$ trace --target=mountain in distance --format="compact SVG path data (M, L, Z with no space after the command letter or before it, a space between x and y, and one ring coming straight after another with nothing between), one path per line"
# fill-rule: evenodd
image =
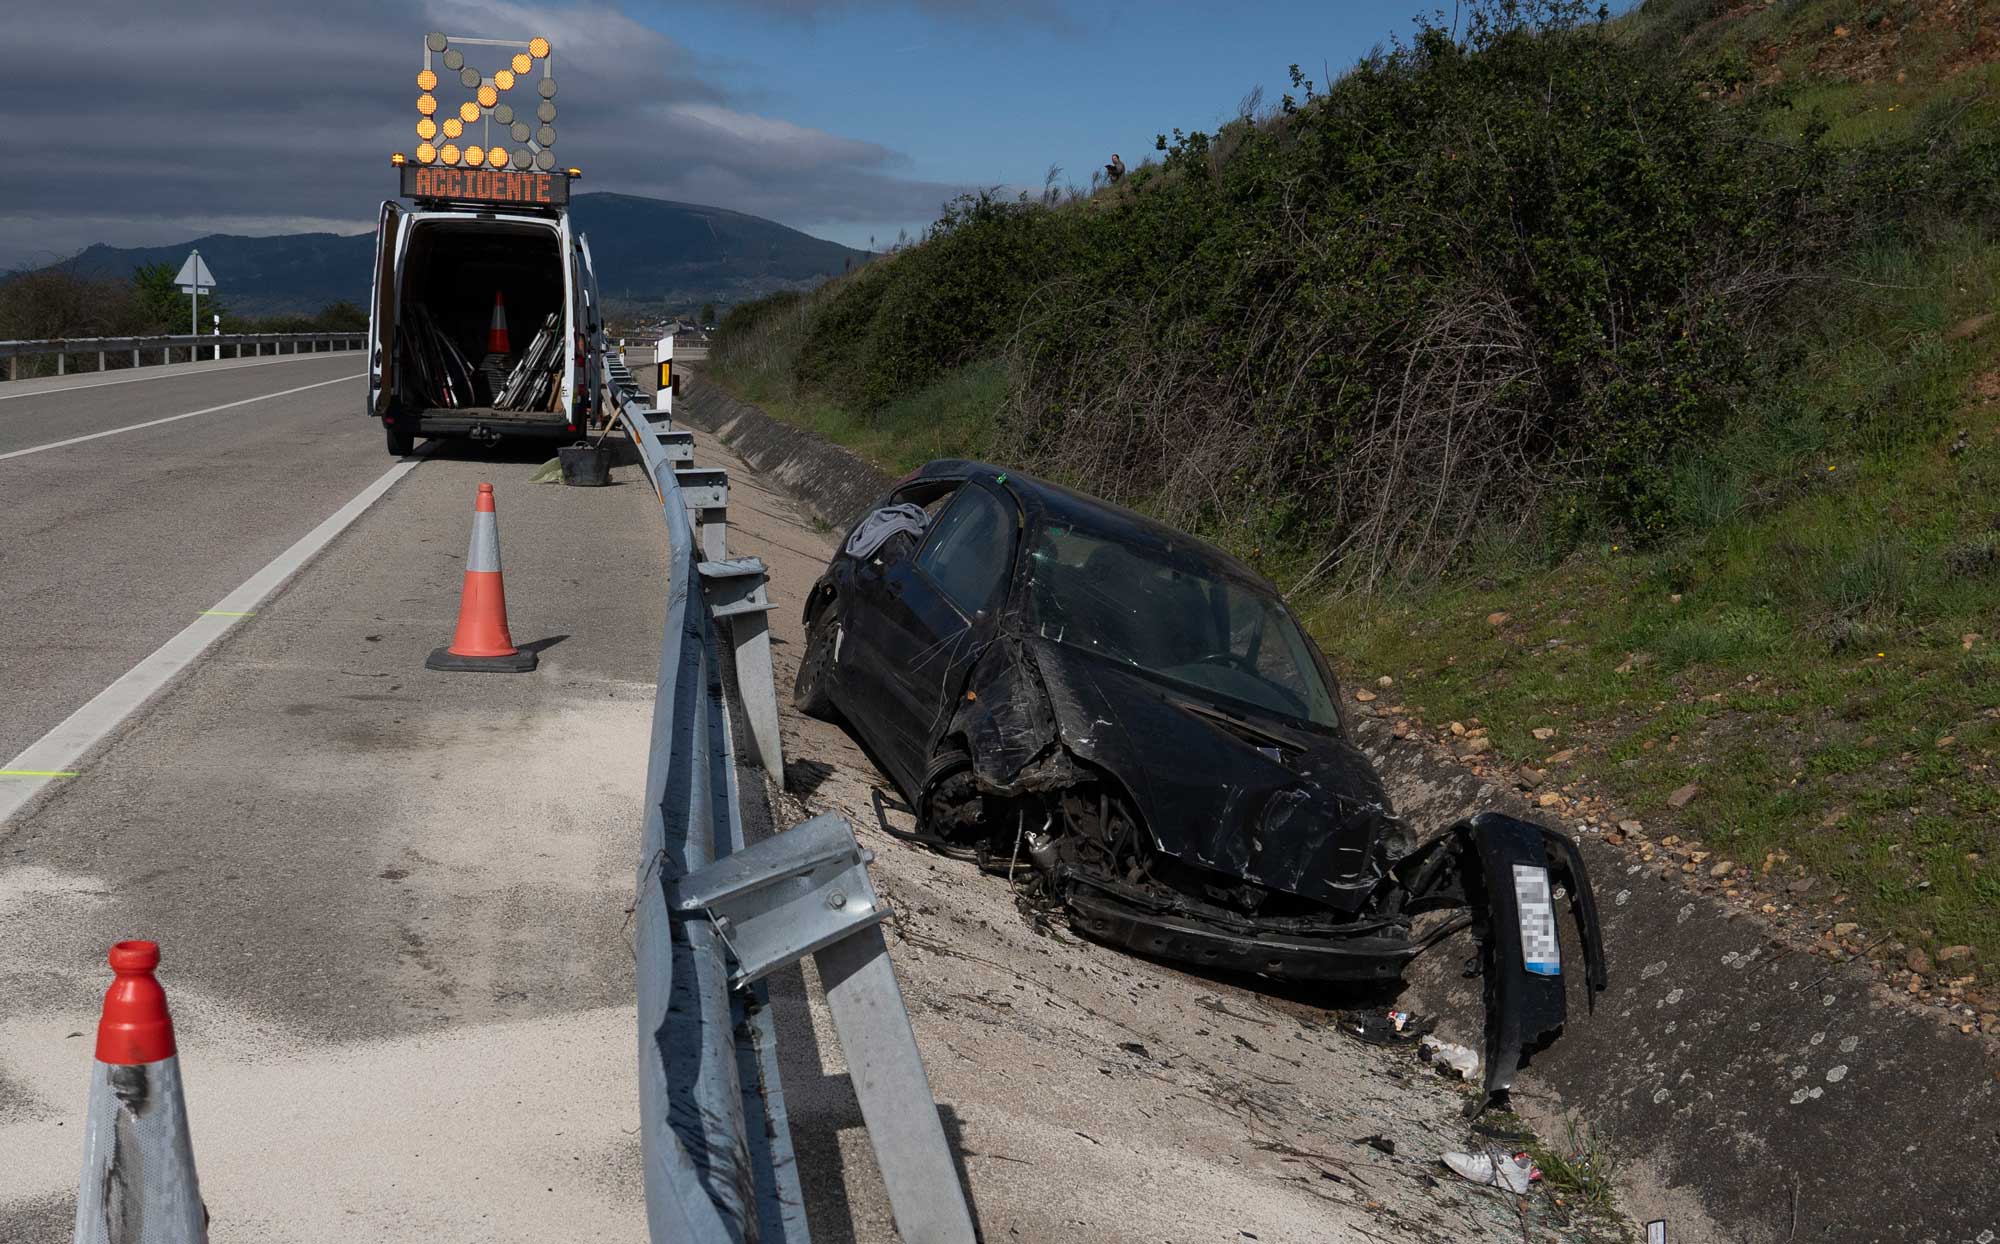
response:
M637 308L693 308L703 303L733 304L782 289L803 287L865 261L869 254L755 216L720 208L614 193L578 194L571 202L572 228L588 236L601 293L609 305ZM311 313L339 299L366 307L373 263L373 231L352 235L312 233L260 237L214 234L171 246L123 248L94 244L60 266L88 276L124 280L141 264L166 263L178 269L191 249L198 249L218 281L217 293L239 314Z

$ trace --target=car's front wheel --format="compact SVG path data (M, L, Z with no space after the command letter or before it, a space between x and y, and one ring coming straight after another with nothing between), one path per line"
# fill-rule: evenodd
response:
M838 719L830 694L830 684L840 623L835 606L830 603L820 610L808 627L804 655L795 678L794 703L798 710L812 717L829 721Z

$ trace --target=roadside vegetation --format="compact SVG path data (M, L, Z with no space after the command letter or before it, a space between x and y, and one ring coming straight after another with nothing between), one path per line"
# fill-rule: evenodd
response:
M139 266L128 281L89 278L57 266L0 276L0 340L42 340L60 338L186 334L189 328L189 300L174 282L175 269L166 263ZM366 330L367 312L344 301L329 304L313 315L239 316L222 300L209 293L200 300L204 333L215 327L208 317L219 314L224 333L257 333ZM54 358L22 358L17 364L21 377L55 374ZM72 370L91 362L91 356L78 356L69 362ZM114 367L125 365L126 359L112 357L106 363Z
M2000 1033L1992 987L2000 952L2000 335L2000 3L1652 0L1616 23L1575 3L1492 0L1450 29L1427 23L1326 87L1294 71L1291 93L1210 133L1163 134L1158 158L1096 194L978 195L949 205L927 237L817 290L744 305L724 317L711 368L734 391L900 471L937 455L991 456L1158 514L1233 548L1286 587L1327 651L1425 730L1474 729L1554 816L1591 809L1701 886L1793 922L1829 956L1874 956L1910 994Z

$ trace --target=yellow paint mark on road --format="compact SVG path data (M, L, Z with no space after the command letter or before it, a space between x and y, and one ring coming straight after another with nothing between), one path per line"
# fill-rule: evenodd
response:
M16 769L0 769L0 777L69 778L79 776L78 771L51 771Z

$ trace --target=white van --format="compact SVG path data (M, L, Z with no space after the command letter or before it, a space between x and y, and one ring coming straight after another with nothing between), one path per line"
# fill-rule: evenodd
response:
M411 208L392 200L382 203L370 311L370 354L367 414L382 421L389 453L402 457L425 436L464 436L489 444L507 436L573 438L589 431L604 325L586 238L572 233L567 207L571 174L404 166L401 189Z

